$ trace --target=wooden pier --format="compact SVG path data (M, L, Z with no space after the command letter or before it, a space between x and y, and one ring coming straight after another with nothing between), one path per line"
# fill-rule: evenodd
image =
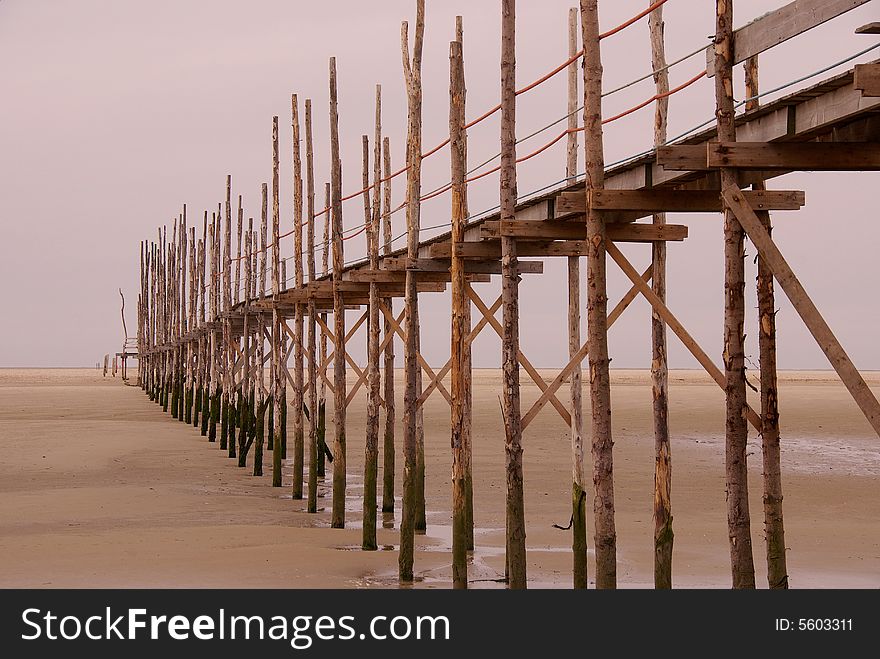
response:
M748 494L746 444L749 423L762 437L764 516L769 588L787 588L776 383L775 287L786 295L873 428L880 436L880 405L776 245L772 233L790 230L785 221L772 225L778 211L796 211L808 203L805 191L768 189L767 182L789 171L872 171L880 168L880 63L861 64L767 103L760 103L758 55L869 0L797 0L735 31L732 0L718 0L714 43L697 56L702 73L672 89L663 40L663 0L651 2L629 22L603 33L599 28L597 0L581 0L559 37L568 37L571 57L543 78L517 91L515 84L515 0L500 0L502 47L500 105L468 123L464 26L459 18L450 48L449 138L434 149L422 145L422 54L426 19L424 0L417 0L415 26L402 25L403 68L408 100L406 162L392 165L389 138L383 137L381 89L377 87L373 136L363 136L362 191L343 191L338 122L354 110L340 107L335 58L329 62L330 145L315 145L311 99L291 98L293 209L279 208L279 116L271 120L272 181L264 184L258 227L239 204L233 241L233 181L227 177L224 201L203 214L200 237L183 208L175 223L141 245L136 348L128 343L120 355L126 379L128 356L138 358L137 383L173 417L199 428L219 448L261 477L264 448L272 454L272 485L282 488L282 460L292 460L291 494L316 513L318 484L329 461L332 472L332 527L346 526L347 435L365 432L362 550L376 550L376 510L395 511L395 468L403 473L398 576L407 583L418 573L414 535L426 527L423 407L430 396L442 396L450 406L453 586L468 587L467 554L475 545L471 446L482 439L472 434L471 343L485 329L501 338L502 403L506 460L506 579L511 589L528 585L521 435L548 405L571 427L573 572L575 588L587 588L587 527L592 528L598 589L618 586L608 331L640 295L651 305L653 406L655 445L654 514L655 586L673 587L674 527L673 445L668 426L667 330L681 342L726 394L726 485L732 586L756 587ZM666 303L667 241L687 241L688 226L666 222L666 213L713 214L725 243L724 348L720 367L688 331ZM557 105L567 113L567 129L552 143L567 140L563 183L528 199L517 194L517 165L544 152L517 155L516 98L563 72L568 75L568 96ZM519 287L525 277L541 277L545 258L561 257L567 261L569 360L550 384L544 381L520 346ZM650 27L655 95L630 111L610 118L603 115L601 42L643 19ZM708 76L714 83L716 124L668 143L668 97ZM606 168L602 126L646 107L655 109L654 150ZM436 369L421 354L419 299L451 288L451 343L448 363ZM474 175L468 169L468 131L497 112L501 117L500 166ZM757 328L760 339L760 409L748 405L743 347L748 326ZM473 218L468 211L468 186L499 170L499 211ZM421 160L449 153L451 182L437 192L422 193ZM449 232L422 238L422 202L447 191L452 200L437 220L448 222ZM745 240L754 246L759 257L758 314L752 319L745 304ZM606 268L619 268L633 285L620 301L607 299ZM367 428L347 428L346 409L357 396L367 397ZM618 243L651 244L651 263L637 267L619 250ZM326 188L320 188L314 166L314 149L325 147L331 156ZM748 98L743 109L734 103L732 76L743 62ZM406 215L406 245L394 247L390 220L399 209ZM522 407L519 381L525 376L542 390L537 402ZM486 300L476 285L501 277L501 297ZM346 347L366 336L366 364L357 363ZM367 253L353 255L345 243L365 233ZM405 183L405 203L392 209L392 183ZM582 412L581 367L585 367L591 415ZM282 259L281 241L293 236L294 253ZM395 381L394 363L402 351L403 381ZM585 472L584 455L592 451L592 487ZM403 409L394 409L394 392L403 389ZM327 390L332 394L332 424L327 424ZM577 173L580 135L585 173ZM853 35L855 49L871 36ZM580 304L580 288L586 289L586 310Z

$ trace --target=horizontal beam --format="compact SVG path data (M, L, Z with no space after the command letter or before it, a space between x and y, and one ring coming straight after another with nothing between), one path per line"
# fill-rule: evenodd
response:
M880 22L871 22L856 29L855 32L857 34L867 34L871 35L876 34L880 34Z
M717 190L681 190L662 188L637 190L594 190L591 196L593 207L604 211L611 210L639 211L649 213L680 212L718 212L722 210L721 193ZM799 210L805 203L805 193L801 191L748 191L744 193L752 206L761 210ZM586 206L586 195L579 195L582 209ZM705 161L705 146L701 147Z
M405 257L392 257L384 260L383 265L386 269L403 271L408 269L420 272L448 272L451 267L451 258L426 258L409 259ZM464 265L468 280L474 283L485 283L491 280L480 275L501 274L501 261L486 260L488 261L467 261ZM518 261L518 274L543 274L544 267L543 261Z
M707 166L714 168L729 167L745 169L771 170L778 169L789 171L873 171L880 170L880 143L848 143L844 144L823 142L789 143L737 142L739 143L707 143Z
M854 87L862 92L862 96L867 97L880 97L880 64L875 63L869 64L860 64L855 66L854 71Z
M577 221L486 221L481 228L481 234L483 238L497 239L503 236L518 238L527 238L543 240L586 240L586 223ZM606 227L606 234L609 239L620 242L682 241L688 236L688 227L679 225L615 224Z
M740 63L851 10L867 3L870 0L796 0L779 9L764 15L735 31L733 36L734 48L734 64ZM707 73L710 77L714 76L714 45L706 48Z

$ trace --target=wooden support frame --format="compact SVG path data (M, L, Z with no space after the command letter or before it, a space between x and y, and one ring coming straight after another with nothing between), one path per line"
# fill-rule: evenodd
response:
M503 328L501 324L495 317L480 297L468 284L465 292L486 320L500 337L503 337ZM548 389L548 385L535 368L519 348L517 354L518 362L526 371L542 393ZM567 425L571 425L571 416L569 411L566 407L554 394L549 394L549 401Z
M844 149L839 143L826 142L781 143L743 142L707 143L707 166L711 168L731 167L749 170L820 171L880 171L880 148L877 143L867 142L857 142L847 143Z
M639 275L637 271L616 246L608 245L607 250L609 255L659 314L668 327L672 330L683 344L712 378L723 390L726 386L726 380L725 376L670 310ZM760 417L750 406L746 406L745 411L747 419L755 429L760 431L761 425Z
M726 187L722 194L761 256L773 272L774 276L848 390L875 432L880 436L880 404L869 388L776 245L763 226L752 208L748 206L740 190Z
M735 31L733 35L734 48L732 65L742 63L748 59L860 6L865 4L870 0L796 0L778 9L760 17ZM715 51L711 45L706 51L707 73L711 78L715 75Z
M647 214L674 212L683 213L721 213L721 202L719 190L686 190L658 188L639 190L594 190L590 196L590 201L595 208L607 211L638 211ZM805 192L780 190L764 191L753 190L744 192L753 208L764 210L799 210L805 203ZM706 147L702 144L695 149L688 147L659 147L658 162L674 161L676 170L682 161L681 170L691 170L697 168L706 169ZM557 212L584 213L586 208L586 197L580 193L564 193L557 198ZM681 154L677 149L687 149ZM660 152L664 154L661 159Z

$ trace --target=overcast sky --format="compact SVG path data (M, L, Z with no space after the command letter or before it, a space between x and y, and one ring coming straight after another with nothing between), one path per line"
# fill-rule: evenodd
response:
M122 345L118 287L126 292L128 331L135 334L139 240L151 238L187 204L192 222L224 197L226 173L233 175L234 194L243 194L247 215L259 215L259 186L271 176L271 118L279 114L282 131L282 227L291 227L290 93L313 99L318 183L328 179L327 58L338 57L341 129L346 191L360 187L360 134L372 133L374 84L384 85L384 130L392 139L395 168L402 164L406 109L399 42L400 20L414 20L414 0L353 1L231 0L1 0L0 5L0 286L3 314L0 366L90 366ZM880 369L877 341L880 302L870 283L877 279L878 224L875 195L878 174L798 174L774 180L770 187L807 190L806 209L777 215L777 241L858 367ZM469 117L499 102L500 2L496 0L428 0L425 53L424 143L429 148L446 137L448 129L448 44L454 35L454 15L464 15ZM670 217L690 226L690 239L669 249L669 305L719 364L723 317L723 243L719 215ZM761 86L768 89L810 73L872 44L877 37L853 35L855 27L878 18L873 2L761 57ZM559 258L546 264L544 277L527 276L521 290L522 346L536 366L553 367L567 362L565 265ZM518 4L518 83L528 83L567 59L567 0L521 0ZM714 1L670 0L665 8L669 60L696 50L714 31ZM603 43L606 90L651 70L646 21ZM648 305L639 299L611 330L611 351L615 367L648 367L650 360ZM779 362L781 368L827 368L827 362L780 291ZM561 75L518 100L518 135L525 135L565 114L565 75ZM606 128L606 159L611 162L650 147L652 111L648 108ZM443 364L449 353L448 295L433 294L423 298L423 349L431 363ZM713 83L704 80L671 99L670 137L713 117ZM565 169L562 143L519 169L519 191L524 194L560 179ZM498 122L488 121L471 131L471 166L498 152ZM600 1L602 27L606 30L643 9L647 1ZM652 80L605 100L605 115L616 113L654 94ZM448 151L425 161L425 191L449 181ZM470 187L473 213L498 203L497 176ZM475 366L491 367L499 364L499 342L486 330L475 345ZM444 195L423 205L423 227L448 223L449 197ZM737 26L785 3L736 0ZM691 78L705 65L700 55L671 70L672 86ZM671 335L670 366L692 368L697 364ZM749 353L757 363L754 292L749 284ZM609 266L611 305L629 286L614 265ZM362 223L362 207L358 199L345 206L345 226ZM626 249L640 270L648 264L648 246ZM558 127L520 147L525 154L559 133ZM346 257L362 255L364 243L351 240ZM753 248L748 246L748 282L754 279ZM499 289L496 284L479 287L492 302ZM394 189L395 205L404 197L402 181ZM395 215L395 234L400 233L405 218ZM737 68L738 98L742 98L741 69Z

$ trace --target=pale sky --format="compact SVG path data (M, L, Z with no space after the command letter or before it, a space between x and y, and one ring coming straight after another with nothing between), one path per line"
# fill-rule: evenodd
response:
M402 165L406 109L399 42L400 20L414 21L415 0L352 1L212 0L1 0L0 5L0 290L5 315L0 332L0 366L89 366L122 345L118 287L126 292L128 332L135 334L139 240L150 239L187 204L191 226L225 197L225 174L233 175L233 193L244 195L246 215L259 216L259 189L271 176L271 119L277 113L281 124L282 227L291 228L290 93L313 99L318 186L328 179L327 69L329 56L338 57L341 131L346 192L360 189L360 134L372 133L374 84L384 85L384 133L391 136L395 169ZM791 175L771 181L771 188L806 190L807 206L799 213L778 213L775 236L782 250L858 367L880 370L877 340L880 304L871 284L877 277L876 173ZM497 0L428 0L425 63L424 145L430 148L448 135L448 52L456 13L464 16L469 118L496 104L499 98L500 4ZM719 365L723 320L723 248L720 215L670 216L670 221L690 225L690 239L669 248L669 305ZM871 2L761 57L761 87L768 90L873 45L878 37L853 34L854 28L878 18ZM544 276L527 276L521 289L522 347L535 366L555 368L567 362L565 263L548 260ZM571 0L520 0L518 8L518 80L520 87L552 69L567 58L566 20ZM713 1L671 0L664 6L669 61L707 44L714 30ZM602 44L606 90L651 70L646 19ZM651 363L648 304L639 299L610 331L612 366L646 368ZM825 358L779 290L779 364L781 368L828 368ZM565 74L518 99L518 135L524 136L565 114ZM422 296L423 351L430 362L442 366L449 353L449 296L436 294ZM647 108L608 127L604 135L608 163L650 147L653 109ZM713 83L703 80L670 101L670 137L713 117ZM519 168L519 190L522 195L563 177L563 143ZM488 121L470 132L471 167L498 151L498 122ZM607 30L646 7L647 1L600 1L602 27ZM650 80L605 100L606 116L628 108L655 93ZM757 364L753 247L748 246L748 353ZM475 344L475 367L497 367L501 355L497 338L486 330ZM473 213L498 204L497 176L470 186ZM449 181L448 151L425 161L424 191ZM736 0L736 25L783 5L784 1ZM450 199L445 195L422 205L423 227L448 223ZM705 66L701 55L671 69L672 86L691 78ZM670 367L694 368L697 364L670 334ZM609 289L612 306L629 285L611 263ZM649 263L649 246L634 246L626 250L640 271ZM360 199L345 206L346 227L363 222ZM557 127L519 147L524 154L537 148L560 132ZM349 241L346 258L363 255L363 242ZM480 285L491 304L499 286ZM394 189L395 206L404 196L400 178ZM402 233L403 215L395 215L395 235ZM807 85L853 65L849 64L802 84ZM738 98L742 98L742 70L737 67Z

